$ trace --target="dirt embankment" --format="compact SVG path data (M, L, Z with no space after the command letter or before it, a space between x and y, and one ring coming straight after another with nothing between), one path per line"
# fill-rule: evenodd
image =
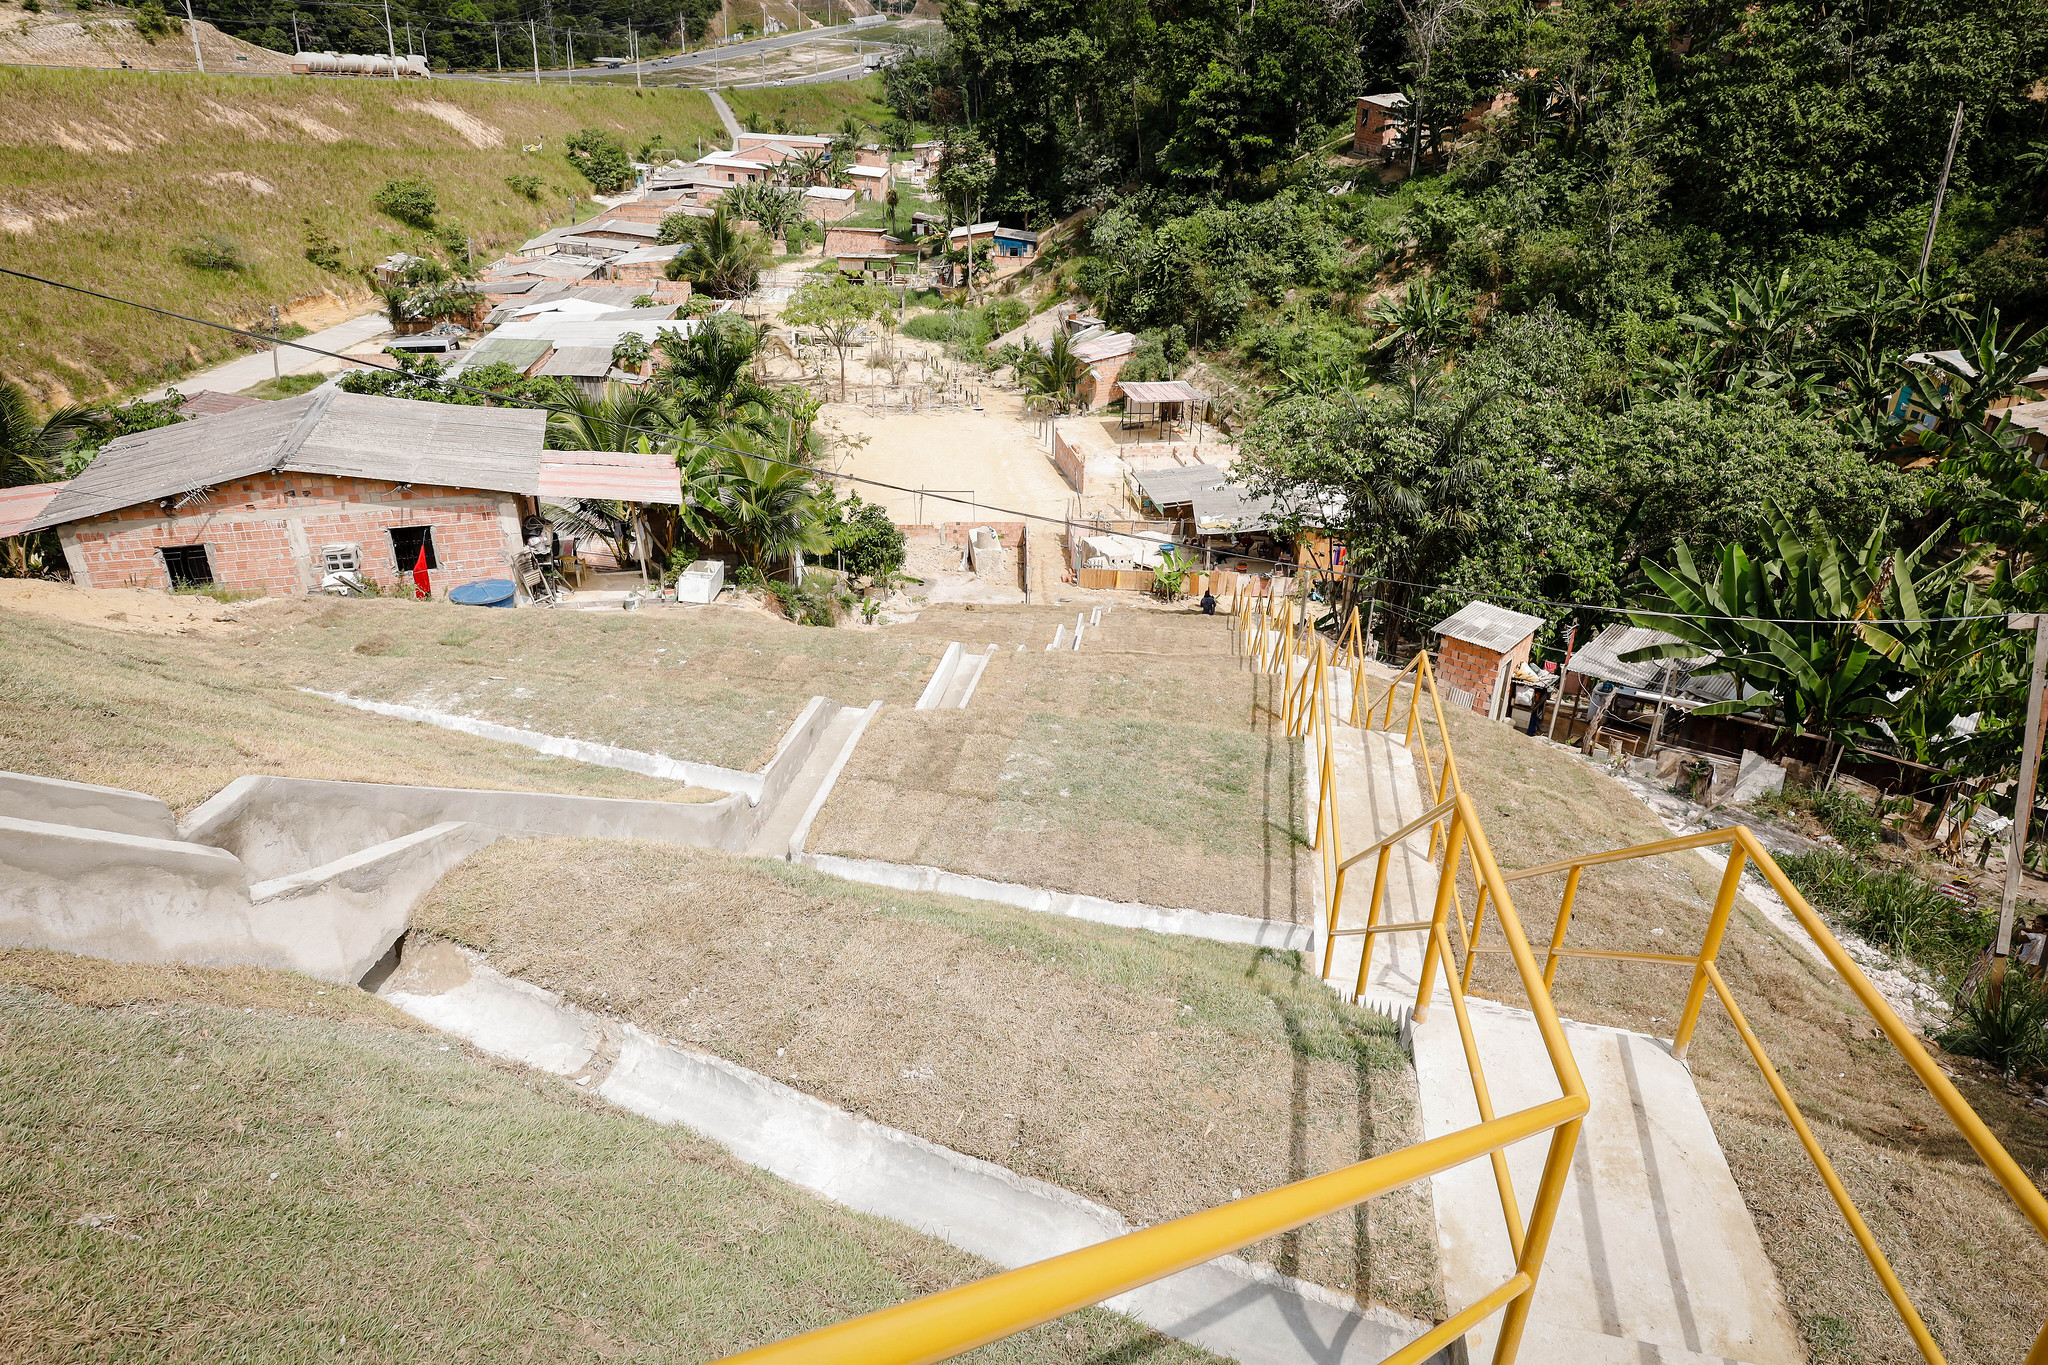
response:
M0 6L0 62L11 64L172 71L195 71L192 41L181 20L173 20L173 32L145 38L130 18L88 13L75 17L31 13L13 5ZM194 25L208 73L290 74L289 56L230 37L202 20Z

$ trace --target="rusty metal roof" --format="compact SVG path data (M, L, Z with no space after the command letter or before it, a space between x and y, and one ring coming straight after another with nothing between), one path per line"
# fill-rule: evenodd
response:
M1435 633L1499 652L1506 652L1530 636L1545 623L1543 619L1483 602L1473 602L1431 628Z

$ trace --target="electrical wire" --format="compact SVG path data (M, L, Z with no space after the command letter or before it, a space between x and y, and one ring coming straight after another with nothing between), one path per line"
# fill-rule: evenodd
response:
M285 346L323 358L364 365L362 358L333 352L298 341L283 339L0 265L0 274L194 324L273 346ZM1643 616L1672 620L1706 620L1785 625L1844 625L1840 619L1739 617L1659 611L1607 605L1559 601L1509 593L1494 593L1503 600L1630 617ZM984 510L1070 530L1083 523L903 486L864 476L830 473L826 476L840 481L972 508L979 517ZM679 436L663 429L628 423L605 423L621 431L813 473L826 473L805 462L731 448L707 439ZM1387 583L1434 592L1448 587L1340 570L1309 570L1309 578L1366 584ZM1860 625L1907 625L2004 619L2006 612L1970 616L1864 620ZM503 403L504 394L443 379L435 380L445 388ZM1293 561L1233 553L1225 557L1244 562L1265 564L1298 572L1304 567ZM565 415L579 415L570 407L522 398L517 405ZM1169 540L1156 542L1177 550L1204 553L1206 546ZM404 367L369 363L368 368L401 373Z

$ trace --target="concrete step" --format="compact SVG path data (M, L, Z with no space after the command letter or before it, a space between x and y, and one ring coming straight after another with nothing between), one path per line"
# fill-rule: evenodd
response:
M1686 1067L1670 1056L1668 1042L1640 1034L1566 1021L1566 1034L1592 1101L1518 1359L1533 1365L1729 1361L1758 1365L1792 1365L1806 1358L1775 1274ZM1454 1309L1473 1301L1513 1274L1513 1260L1490 1164L1481 1160L1432 1179L1445 1293ZM1336 757L1341 839L1345 857L1420 816L1427 806L1414 756L1386 734L1339 726ZM1467 1009L1496 1112L1503 1115L1557 1096L1558 1089L1531 1012L1474 998ZM1441 970L1430 1017L1404 1030L1415 1060L1424 1137L1440 1136L1479 1122L1470 1073ZM1426 935L1415 931L1378 936L1363 1004L1403 1020L1419 986ZM1390 859L1381 923L1424 921L1433 911L1438 879L1426 830L1397 845ZM1548 1134L1509 1149L1508 1164L1524 1219L1534 1201ZM1347 877L1338 926L1363 926L1371 893L1374 859L1365 859ZM1337 938L1329 980L1348 996L1357 978L1361 937ZM1497 1314L1465 1338L1473 1360L1490 1360L1500 1322ZM1468 772L1468 790L1484 779Z
M811 755L757 829L745 852L750 855L787 859L800 847L800 835L823 802L833 781L851 753L874 708L842 707L829 723Z

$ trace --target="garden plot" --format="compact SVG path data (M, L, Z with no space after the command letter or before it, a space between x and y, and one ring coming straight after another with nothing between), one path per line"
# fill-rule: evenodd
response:
M490 966L655 1034L748 1067L846 1109L1098 1201L1140 1224L1174 1218L1416 1141L1412 1074L1386 1019L1344 1006L1289 954L1120 930L938 896L881 891L792 866L690 849L615 841L506 841L468 859L414 913L414 933L443 937L485 953ZM1245 1250L1284 1271L1417 1316L1440 1315L1432 1215L1420 1188Z
M985 1275L991 1267L930 1237L843 1209L735 1162L709 1143L621 1112L560 1079L480 1056L361 992L274 972L126 966L21 950L0 951L0 1134L0 1280L0 1336L21 1359L102 1358L709 1360ZM1093 1309L986 1348L973 1358L1018 1364L1112 1358L1191 1365L1217 1358Z

